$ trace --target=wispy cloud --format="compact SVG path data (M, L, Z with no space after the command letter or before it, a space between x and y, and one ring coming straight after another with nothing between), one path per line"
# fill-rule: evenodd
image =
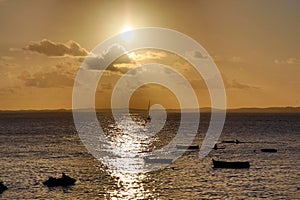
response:
M275 59L274 62L276 64L285 64L296 65L300 65L300 59L294 58L288 58L286 59Z
M15 92L14 88L8 87L6 88L0 88L0 94L3 95L9 95L14 93Z
M0 68L5 69L12 68L17 66L16 64L11 62L11 60L14 58L7 56L1 56L0 59Z
M23 82L24 86L30 87L45 88L49 88L54 87L59 88L68 87L72 87L74 83L75 69L72 68L75 68L73 63L65 63L63 64L58 64L53 67L49 68L46 71L45 69L36 71L35 72L31 72L27 70L22 71L17 78Z
M249 89L260 89L260 87L253 85L246 84L238 81L234 79L235 80L227 81L225 83L225 87L228 89L238 89L242 90Z
M66 75L64 74L58 74L60 73L54 71L48 72L37 72L33 74L31 74L27 71L23 71L19 77L18 78L23 81L24 81L25 86L42 88L57 87L72 87L74 83L74 80Z
M222 62L237 63L244 63L247 61L241 57L237 56L228 57L224 56L220 56L216 55L214 57L213 55L213 60L216 62Z

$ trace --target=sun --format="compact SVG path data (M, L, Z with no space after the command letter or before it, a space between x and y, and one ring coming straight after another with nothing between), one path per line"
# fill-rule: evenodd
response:
M124 26L120 34L121 34L122 37L124 41L129 42L131 42L133 39L135 34L133 30L134 30L131 26L127 25L125 26Z
M132 30L133 28L131 26L125 25L127 26L124 26L121 32L124 33L122 32L127 32Z

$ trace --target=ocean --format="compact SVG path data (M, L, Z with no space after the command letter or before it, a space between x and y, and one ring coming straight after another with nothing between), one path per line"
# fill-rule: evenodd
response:
M187 151L173 163L161 170L136 174L114 171L93 157L83 145L75 128L71 112L16 112L6 113L2 112L0 116L0 179L9 189L0 194L0 199L300 199L300 114L278 113L228 113L224 127L218 145L221 149L213 150L201 161L198 156L198 151ZM143 141L141 152L155 149L167 144L176 134L180 120L180 114L170 113L164 126L160 133L151 137L148 142ZM122 137L131 137L130 128L125 135L120 129L115 127L115 123L109 113L98 113L99 120L110 139L117 139L122 143ZM63 172L77 180L75 186L49 188L41 183L49 178L49 176L60 177ZM212 158L219 160L236 161L250 161L250 169L214 169L212 165ZM203 140L210 120L210 114L202 113L197 135L194 141L195 145ZM261 148L276 148L278 153L265 153L260 151ZM222 143L221 140L237 140L244 142L239 144L227 143ZM134 120L141 121L144 117L134 113Z

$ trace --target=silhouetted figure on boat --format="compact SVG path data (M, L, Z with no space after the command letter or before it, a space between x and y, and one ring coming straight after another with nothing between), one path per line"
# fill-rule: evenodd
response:
M4 185L2 181L0 181L0 194L4 192L4 191L8 189L8 187Z
M57 178L49 177L49 179L43 182L43 184L49 187L61 186L65 186L74 185L76 181L77 180L68 176L64 173L62 173L62 177L61 178Z

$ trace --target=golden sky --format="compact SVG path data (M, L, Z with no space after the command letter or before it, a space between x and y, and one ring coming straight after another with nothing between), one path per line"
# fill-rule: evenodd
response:
M37 109L55 109L72 107L72 90L75 76L85 56L98 44L109 37L120 32L127 26L134 28L147 27L162 27L176 30L190 36L203 46L214 60L222 74L226 89L227 97L227 104L228 108L247 107L300 106L300 53L300 22L299 1L291 0L282 1L272 0L217 1L213 0L201 1L154 0L148 1L64 1L47 0L43 1L33 0L24 1L8 0L0 0L0 110ZM96 107L108 107L110 94L114 84L128 68L152 61L172 66L186 75L197 94L201 107L209 106L210 102L207 91L200 77L194 75L192 66L183 59L167 52L148 49L143 51L135 52L135 56L124 56L111 65L112 69L106 72L98 87L96 97ZM139 89L132 98L131 106L136 107L144 107L150 97L156 103L160 102L167 107L173 108L177 106L177 101L173 94L165 88L153 84Z

